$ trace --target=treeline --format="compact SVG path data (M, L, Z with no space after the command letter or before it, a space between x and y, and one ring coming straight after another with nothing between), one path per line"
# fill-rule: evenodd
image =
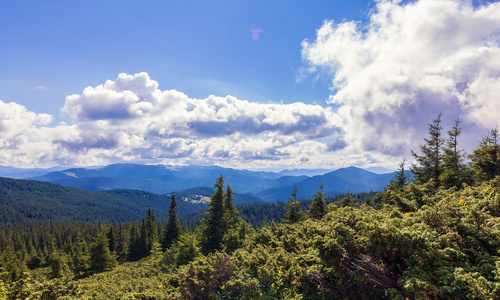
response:
M424 139L424 144L420 146L420 153L412 151L412 155L415 161L410 168L413 178L411 181L418 184L425 184L432 180L432 186L435 188L444 188L446 189L454 187L458 189L462 188L465 184L469 185L476 184L494 179L498 175L500 175L500 159L499 131L498 127L492 129L484 136L474 151L470 154L465 153L465 150L461 149L458 140L462 132L461 121L457 119L445 135L443 131L442 120L442 113L439 113L437 117L432 123L428 124L428 137ZM405 165L404 159L400 165L399 172L390 184L388 188L400 188L405 185L408 181L404 171Z
M237 210L242 219L249 223L254 229L261 228L264 224L273 223L281 223L285 220L288 207L288 202L267 203L247 204L236 205ZM186 227L193 228L199 226L206 213L206 210L197 210L179 215L179 219L181 224ZM366 193L348 194L354 205L361 205L367 201L371 201L378 194L375 192L370 192ZM343 200L346 195L329 195L324 197L326 205ZM302 211L307 211L311 205L312 199L298 201Z

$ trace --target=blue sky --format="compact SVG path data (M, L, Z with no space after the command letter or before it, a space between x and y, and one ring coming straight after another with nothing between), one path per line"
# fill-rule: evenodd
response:
M324 104L330 92L327 78L316 79L312 76L306 80L297 83L302 65L300 42L307 38L312 38L325 19L344 20L362 20L373 5L367 1L140 1L3 1L0 5L0 34L5 42L0 48L0 98L24 104L29 110L54 114L56 119L67 95L81 92L85 87L97 85L122 73L132 74L146 72L159 83L161 89L174 89L182 91L191 97L202 98L212 95L221 96L232 95L240 99L263 102L303 102ZM252 28L262 29L257 40L252 39Z
M462 144L469 152L487 131L497 125L500 106L494 99L500 84L497 74L500 70L500 7L497 1L428 0L403 1L375 1L13 1L0 1L0 164L21 167L68 165L86 166L122 162L178 164L212 164L251 169L316 168L335 168L353 165L364 167L380 166L393 168L421 142L431 121L442 110L446 127L459 117L464 128Z

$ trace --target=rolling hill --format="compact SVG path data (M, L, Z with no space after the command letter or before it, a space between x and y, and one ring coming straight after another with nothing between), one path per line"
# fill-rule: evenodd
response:
M116 190L95 192L71 187L66 187L49 183L37 181L4 178L0 178L0 223L19 222L30 220L81 221L98 222L96 221L117 222L135 220L141 220L149 206L153 208L158 220L165 220L170 203L170 197L137 190ZM178 214L206 208L206 205L202 203L198 204L184 201L178 201Z

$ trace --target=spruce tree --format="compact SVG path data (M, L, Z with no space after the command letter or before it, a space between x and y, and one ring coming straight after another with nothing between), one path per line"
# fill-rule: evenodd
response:
M442 163L443 159L442 155L443 145L445 141L442 137L442 128L441 123L442 113L439 113L436 119L430 124L428 124L429 138L424 138L425 144L420 146L420 149L423 155L419 155L412 151L412 155L416 161L418 165L413 165L411 170L414 175L414 178L417 183L426 183L433 178L435 182L435 187L439 186L439 181L442 170Z
M87 244L80 231L78 231L76 239L76 244L72 251L73 251L72 256L72 269L74 274L78 277L83 275L87 271L88 267L89 256L88 255Z
M140 229L139 248L139 252L140 258L142 258L148 256L150 252L149 253L148 244L148 234L146 218L144 217L143 216Z
M406 174L405 169L405 159L403 159L403 161L399 164L399 168L397 172L395 173L394 178L390 180L389 184L386 189L387 190L402 190L406 185L408 177Z
M153 248L154 244L158 242L158 233L155 215L153 209L149 207L146 214L146 221L145 225L146 233L146 252L145 250L146 255L144 256L146 256L150 255L151 251Z
M106 232L103 228L98 235L97 239L91 248L90 261L90 267L91 271L98 273L100 272L112 270L117 264L115 256L109 251L108 245L108 241L106 236Z
M319 184L319 190L314 194L314 198L312 201L309 213L309 217L315 219L321 219L326 213L326 208L324 199L323 184Z
M301 221L303 218L302 211L300 206L300 202L297 198L297 194L298 190L296 185L295 184L291 194L291 195L287 204L287 210L285 216L285 222L288 223L295 223Z
M141 236L140 233L139 225L137 221L133 221L131 227L129 237L130 235L130 241L127 255L127 259L133 261L137 260L143 257L142 254Z
M347 191L347 192L343 198L340 202L340 207L349 207L354 205L354 202L351 195L350 191Z
M125 261L127 257L128 251L128 240L129 242L128 236L123 224L121 222L118 227L116 242L115 250L118 257L119 261Z
M115 234L115 230L113 226L110 226L108 231L107 234L107 235L109 246L110 251L113 252L115 251L116 238Z
M443 161L443 171L441 174L440 183L446 188L456 187L459 188L461 187L463 183L467 182L467 168L464 162L464 156L465 158L464 150L458 149L458 136L461 134L462 130L460 126L460 120L457 119L452 129L448 131L448 138L446 142L446 147L444 148Z
M493 179L495 176L500 175L500 145L498 144L499 132L498 126L497 128L491 130L491 132L485 137L483 139L477 149L475 149L470 157L472 161L472 165L475 178L480 181L485 181Z
M225 232L224 209L224 199L225 197L223 176L221 175L216 181L214 185L216 191L211 197L210 201L208 204L209 207L202 222L203 229L202 230L202 239L201 244L203 253L207 254L213 251L221 249L221 243Z
M163 249L169 249L172 244L176 242L179 236L180 232L180 225L179 220L177 214L177 200L175 194L172 194L170 205L168 213L168 219L165 226L164 235L162 242Z
M235 223L237 211L235 206L233 202L234 200L233 196L233 192L230 186L228 185L227 184L226 190L224 206L224 212L225 216L224 217L226 225L225 231L227 232L231 226Z

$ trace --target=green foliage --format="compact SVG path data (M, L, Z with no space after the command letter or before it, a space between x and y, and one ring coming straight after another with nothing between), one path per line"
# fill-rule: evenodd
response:
M171 199L170 206L168 214L168 219L165 225L164 236L162 241L162 245L163 249L168 249L173 243L177 241L180 233L180 225L177 214L177 200L175 194L172 194Z
M59 278L40 280L33 279L28 272L21 279L7 286L4 285L2 291L2 284L0 280L0 299L25 299L29 300L42 299L77 299L81 297L82 293L78 285L70 277L66 276Z
M205 213L206 217L203 221L202 230L202 239L201 244L203 253L206 254L216 250L220 250L222 246L221 243L224 235L225 227L224 212L225 214L224 203L225 193L223 189L224 185L223 175L221 175L216 181L214 185L216 192L212 196L208 205L209 205L208 211Z
M156 217L152 208L150 207L149 207L146 214L145 224L145 256L148 256L150 254L154 244L158 242L158 233L156 221Z
M439 113L437 117L432 124L428 124L429 138L424 138L425 144L420 146L421 156L412 151L412 154L418 165L412 165L412 171L415 177L415 181L418 183L427 183L430 179L434 179L436 186L439 186L439 179L443 169L442 163L443 159L442 151L445 140L442 136L442 129L441 121L442 113Z
M444 148L443 159L443 171L441 174L439 179L443 187L447 189L452 187L461 188L464 183L470 183L471 176L465 163L465 157L464 150L458 149L458 138L462 131L460 127L460 121L456 120L454 125L450 131L448 131L448 138L446 142L446 147Z
M485 181L493 179L495 176L500 175L500 146L498 142L499 129L497 128L491 130L491 132L487 136L483 138L478 148L474 150L472 155L470 157L472 161L472 164L474 175L477 179L481 181Z
M184 265L188 263L201 255L199 243L197 237L191 233L187 233L180 236L177 243L175 259L175 265Z
M287 210L285 216L285 222L288 223L295 223L301 221L303 218L302 210L301 209L299 200L297 198L297 186L295 185L291 194L291 195L287 204Z
M111 270L117 265L116 258L110 251L108 247L108 243L104 229L102 229L93 245L91 246L90 257L90 270L97 273Z
M398 171L395 174L393 179L391 179L388 185L385 190L395 190L395 191L403 189L407 184L407 181L408 177L405 172L405 160L403 160L399 165Z
M351 196L351 193L348 191L342 199L339 204L340 207L348 207L353 206L354 202Z
M53 278L60 278L64 276L67 272L69 269L67 261L66 255L63 254L56 251L54 251L51 256L49 262L51 269L50 277Z
M320 184L319 186L319 190L315 193L314 198L312 201L311 206L309 212L309 217L315 219L320 219L325 215L326 211L326 206L324 198L323 185L324 184Z

